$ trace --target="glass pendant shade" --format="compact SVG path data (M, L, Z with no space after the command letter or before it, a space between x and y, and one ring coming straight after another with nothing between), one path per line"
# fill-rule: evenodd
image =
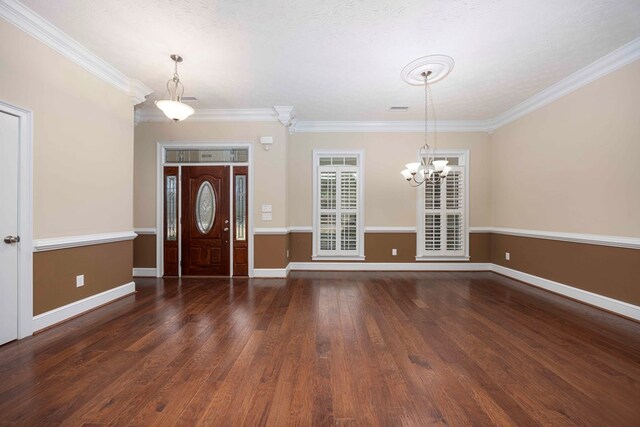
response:
M414 174L418 172L420 165L420 163L416 162L414 163L409 163L405 165L405 166L410 173Z
M443 160L434 160L433 163L434 167L436 172L442 172L446 166L448 162L449 161Z
M175 122L183 120L189 117L194 113L194 109L190 106L180 102L171 100L160 100L155 102L156 105L167 117Z
M407 180L410 180L412 176L411 172L407 169L401 171L402 176Z
M442 177L446 177L450 171L451 169L451 167L449 166L445 166L441 174Z

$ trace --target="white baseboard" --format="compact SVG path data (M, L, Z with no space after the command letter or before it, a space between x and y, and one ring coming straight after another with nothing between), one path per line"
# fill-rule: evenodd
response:
M460 262L440 263L355 263L307 262L291 262L286 269L267 269L281 271L279 276L260 276L264 277L286 277L287 270L296 271L433 271L491 271L564 296L640 321L640 307L608 297L580 289L526 273L511 269L493 263L464 263Z
M547 290L615 313L640 321L640 307L621 301L570 286L529 274L491 263L491 271Z
M340 263L330 262L293 262L289 264L290 270L295 271L305 270L310 271L489 271L491 264L487 263L463 263L459 262L439 263L368 263L362 262L358 263L344 262Z
M290 264L285 268L254 268L254 278L286 278L290 269Z
M33 317L33 332L38 331L61 322L75 316L119 298L135 292L135 283L131 282L126 284L80 300L38 315Z
M156 277L157 271L156 273L156 268L133 268L133 276L136 277Z

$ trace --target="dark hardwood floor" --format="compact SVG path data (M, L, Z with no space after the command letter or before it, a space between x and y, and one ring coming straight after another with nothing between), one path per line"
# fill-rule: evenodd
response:
M26 425L250 425L455 425L543 425L640 426L640 324L579 304L491 273L322 273L298 272L285 279L228 280L224 279L136 279L138 293L22 341L0 346L0 423Z

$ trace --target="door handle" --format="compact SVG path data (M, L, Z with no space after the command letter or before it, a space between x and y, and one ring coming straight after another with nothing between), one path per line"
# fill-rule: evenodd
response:
M229 230L228 226L227 228L226 226L223 231L225 231L225 232Z
M20 242L20 237L18 236L7 236L4 238L4 242L7 244L14 244Z

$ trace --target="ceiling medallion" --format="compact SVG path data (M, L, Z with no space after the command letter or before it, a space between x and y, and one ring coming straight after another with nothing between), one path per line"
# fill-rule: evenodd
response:
M402 69L401 74L402 79L408 84L418 86L425 86L425 80L424 75L429 72L429 84L433 84L445 78L450 73L454 66L455 62L453 58L449 56L440 54L435 54L422 57L411 62Z
M417 157L418 161L406 164L404 169L401 173L404 178L411 186L416 187L426 183L439 184L445 180L451 169L446 159L437 157L437 125L434 104L430 89L430 85L445 78L453 68L454 62L453 58L445 55L429 55L415 60L404 67L401 74L404 81L412 85L424 86L424 93L425 97L424 108L425 117L424 122L424 145L418 150ZM433 121L433 142L430 144L429 133L429 106L431 106Z

